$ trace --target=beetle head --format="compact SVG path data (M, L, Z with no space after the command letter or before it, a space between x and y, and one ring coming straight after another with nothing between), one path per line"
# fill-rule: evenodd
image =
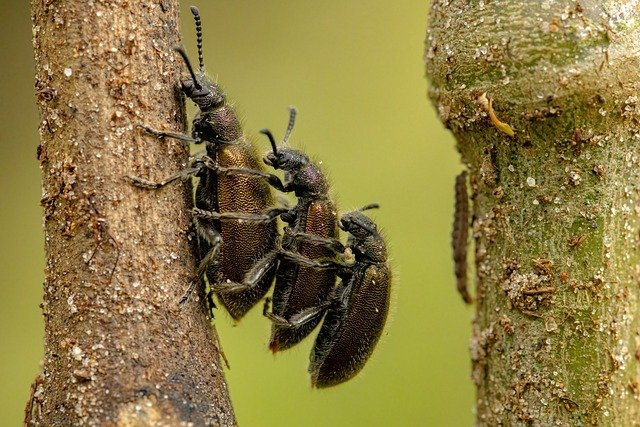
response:
M354 236L358 240L363 240L370 236L378 235L377 226L370 218L363 214L364 210L379 208L379 204L371 204L365 206L359 210L347 213L342 216L339 222L339 226L342 230L347 232Z
M199 108L204 111L222 106L225 101L225 95L219 86L208 79L202 70L196 75L185 51L182 47L174 48L182 57L189 71L190 77L182 81L182 89L187 97L194 101Z
M186 95L196 103L200 109L204 111L222 106L225 101L225 96L222 90L217 84L210 81L205 75L202 45L202 24L199 9L192 5L190 8L194 18L196 29L197 48L199 64L199 73L196 75L185 51L182 47L174 48L182 57L189 71L190 77L182 81L182 89Z
M281 144L281 148L278 149L274 138L271 132L267 129L262 129L260 132L267 136L271 142L272 151L267 153L263 159L264 163L276 169L281 169L288 172L292 172L300 169L309 163L309 157L301 151L287 147L286 145L293 128L297 111L295 107L289 106L290 114L289 123Z

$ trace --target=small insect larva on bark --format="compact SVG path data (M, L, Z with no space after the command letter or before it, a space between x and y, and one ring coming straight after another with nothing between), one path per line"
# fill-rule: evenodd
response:
M469 218L469 203L467 189L467 172L464 171L456 177L455 184L455 205L452 235L452 246L454 262L454 270L456 278L457 289L466 304L471 304L473 300L468 291L467 281L467 260L468 240Z
M476 99L480 104L486 111L493 126L500 131L511 137L515 137L515 133L513 129L509 124L502 121L497 117L493 108L493 98L487 98L486 93L484 93Z

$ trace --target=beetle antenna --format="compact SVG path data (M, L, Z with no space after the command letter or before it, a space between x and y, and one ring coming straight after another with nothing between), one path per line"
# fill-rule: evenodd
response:
M358 211L361 212L371 209L376 209L380 208L380 205L376 203L371 203L360 208Z
M293 129L295 123L295 119L297 114L297 110L295 106L291 105L290 107L289 105L289 110L290 114L288 126L284 136L282 142L283 145L287 143L290 135Z
M202 87L197 78L191 64L183 47L179 46L173 49L180 54L184 61L192 78L194 82L194 85L197 90L200 90Z
M202 47L202 43L203 39L202 34L202 25L200 13L196 6L191 6L190 9L194 17L196 29L197 47L198 56L200 72L204 74L204 63Z
M273 135L270 130L265 128L265 129L260 130L259 132L265 135L269 138L272 147L273 153L273 154L277 156L278 155L277 150L276 143L274 138Z

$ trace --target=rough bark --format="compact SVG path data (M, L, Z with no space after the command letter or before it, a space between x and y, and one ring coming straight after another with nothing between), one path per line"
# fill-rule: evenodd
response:
M193 236L190 217L191 187L189 183L173 185L158 191L144 191L131 186L124 178L127 174L162 179L187 165L187 149L176 141L162 141L139 132L138 124L177 131L184 130L184 102L178 89L182 65L171 49L179 43L177 0L111 1L35 0L31 1L34 38L37 101L41 116L38 156L41 165L46 259L43 311L45 322L45 352L42 374L34 384L33 395L26 412L27 422L34 425L177 425L186 421L198 425L235 425L235 420L219 359L218 345L201 298L192 298L188 304L178 305L194 274Z
M635 425L640 418L639 347L639 297L640 265L639 211L640 177L638 150L640 143L640 107L638 103L640 37L637 1L556 1L526 2L453 0L432 2L425 58L431 96L443 122L455 135L462 160L469 170L473 204L477 306L471 343L472 377L477 386L477 421L479 425Z

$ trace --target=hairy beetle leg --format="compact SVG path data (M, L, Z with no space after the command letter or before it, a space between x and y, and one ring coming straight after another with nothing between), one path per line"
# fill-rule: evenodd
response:
M288 234L295 239L301 242L315 244L323 246L331 250L337 254L343 254L346 248L340 241L336 239L323 237L313 234L302 232L291 232Z
M208 211L198 208L193 208L192 212L197 219L212 220L233 220L255 222L259 223L262 222L270 222L276 219L281 214L289 210L285 208L272 207L266 209L261 213L256 214L240 212L228 212L220 213L212 211Z
M135 176L126 176L127 180L137 187L149 189L158 189L163 187L179 179L187 179L198 174L202 167L195 166L191 166L182 170L175 174L161 181L157 182L152 181L148 180Z
M261 282L264 276L274 268L277 261L279 253L277 251L273 251L260 260L246 273L242 283L227 281L213 285L210 285L211 289L214 293L226 293L241 292L258 286Z
M326 259L316 260L310 259L306 257L295 252L281 250L280 254L283 258L297 263L301 265L306 267L310 267L318 269L333 269L343 267L348 267L352 265L344 260L337 259Z
M203 230L199 228L198 231L201 236L211 245L211 249L199 263L194 279L190 282L189 286L181 298L178 304L182 304L188 301L198 285L202 283L204 274L210 266L215 264L220 253L221 237L218 233L207 233ZM215 305L211 296L211 291L206 294L211 316L213 319L213 312Z
M289 319L276 315L269 311L271 300L271 298L267 297L263 307L263 316L267 317L277 326L285 328L298 328L314 320L320 316L322 316L330 304L329 302L310 307L294 315Z
M145 125L139 124L137 126L142 129L147 133L159 138L163 138L167 137L171 138L185 142L192 143L202 143L202 139L192 137L188 135L179 133L163 131L155 130Z
M240 175L264 179L272 186L278 190L284 192L292 191L284 185L278 176L269 173L254 169L238 167L224 167L217 165L214 160L208 157L207 158L203 158L205 166L221 174L236 175Z

